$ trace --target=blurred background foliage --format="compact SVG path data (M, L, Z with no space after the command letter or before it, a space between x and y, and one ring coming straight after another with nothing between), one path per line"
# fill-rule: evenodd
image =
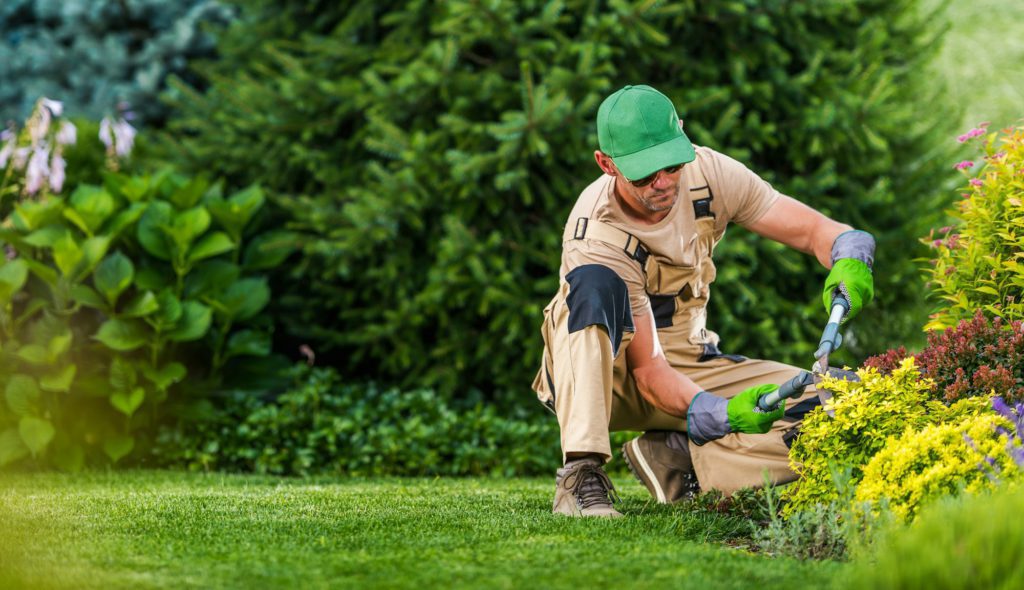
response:
M55 1L8 0L0 10L0 117L21 120L40 93L64 100L69 114L97 119L127 99L139 116L141 147L125 172L144 173L172 167L188 177L220 178L227 193L258 184L268 199L257 221L266 246L295 252L264 271L272 296L254 322L265 327L277 354L334 368L347 387L376 382L376 392L430 390L422 396L473 418L482 401L498 403L511 430L529 430L512 422L543 420L528 391L539 360L541 310L557 287L561 229L579 191L595 178L596 110L603 97L627 83L650 83L674 99L692 140L736 157L784 192L878 237L876 300L849 329L841 361L851 363L894 346L920 347L929 305L915 258L927 254L917 239L939 225L955 192L955 141L969 98L982 96L987 86L952 68L946 32L997 20L997 11L980 12L927 0L814 2L754 1L468 1L183 0ZM824 319L818 295L824 272L815 261L735 227L719 247L719 274L710 314L727 351L808 365ZM192 408L179 408L173 428L188 428L200 418L213 420L195 440L209 441L226 416L251 415L259 428L284 386L254 368ZM68 186L102 182L103 148L96 148L96 122L78 120L82 141L68 152ZM554 456L558 436L543 430ZM970 79L974 94L953 93ZM170 455L183 458L192 438ZM433 472L409 462L407 472ZM1003 53L1019 51L1008 37ZM293 382L290 393L313 390Z
M920 236L940 217L954 118L920 117L923 101L937 112L957 112L925 67L936 49L943 21L911 1L794 4L787 2L411 2L289 3L254 1L219 39L219 59L196 65L206 91L172 80L173 116L163 137L168 160L242 184L259 182L275 197L283 224L307 236L302 256L279 275L273 309L285 328L278 343L307 343L346 374L368 376L402 386L432 386L451 396L475 387L491 398L520 399L537 366L540 310L556 288L560 230L578 192L596 176L594 115L602 98L626 83L645 82L665 91L680 107L692 139L742 160L783 191L879 237L877 302L849 334L848 361L919 336L925 309L913 257ZM722 243L711 324L730 351L806 364L819 336L822 313L816 296L824 272L813 259L737 230Z
M172 2L161 0L4 0L0 5L0 120L23 120L39 96L48 96L65 102L71 115L98 119L113 112L118 101L129 102L143 123L162 125L168 110L159 100L169 74L178 74L197 84L201 81L188 73L188 60L214 55L215 41L202 29L206 23L226 23L234 13L228 5L211 0L179 0Z

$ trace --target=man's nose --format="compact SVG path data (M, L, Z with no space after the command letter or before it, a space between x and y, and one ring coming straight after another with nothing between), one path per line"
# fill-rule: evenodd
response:
M652 184L653 187L659 190L663 190L669 188L675 184L674 175L663 170L659 171L657 176Z

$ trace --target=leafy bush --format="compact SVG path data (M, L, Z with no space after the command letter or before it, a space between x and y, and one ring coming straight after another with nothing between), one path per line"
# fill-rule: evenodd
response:
M187 60L214 55L213 41L201 28L204 24L228 22L233 12L215 0L181 0L174 2L158 0L5 0L0 5L0 120L20 119L38 96L62 97L69 100L77 115L98 119L108 114L119 101L129 101L143 121L157 122L165 116L166 108L157 98L169 73L188 77Z
M862 479L862 470L873 456L885 447L888 438L900 435L907 429L923 427L930 422L929 411L935 411L937 403L927 404L929 382L922 378L912 359L907 359L890 375L883 375L870 367L857 372L862 381L856 382L827 378L822 386L834 392L833 405L835 416L831 417L821 408L816 408L805 417L801 430L790 451L791 465L800 478L785 490L784 496L787 501L784 512L788 515L812 509L816 504L827 504L840 498L833 476L834 472L849 472L849 485L855 485Z
M966 495L940 502L923 510L917 520L910 526L895 526L877 541L872 551L856 561L842 578L842 587L854 589L869 588L908 589L1003 588L1007 589L1024 587L1024 529L1020 525L1020 515L1024 509L1024 489L1001 489L993 494Z
M292 370L293 387L270 401L262 401L244 394L233 394L216 420L162 433L158 454L165 463L197 470L224 470L289 475L336 474L373 476L390 475L495 475L552 474L559 464L557 422L549 417L511 416L498 412L492 404L457 409L429 388L407 391L344 383L335 369L298 366Z
M950 403L969 397L988 397L995 392L1011 402L1024 401L1024 325L1019 319L1005 324L1000 316L988 321L979 309L972 320L962 320L956 327L929 333L926 346L921 352L913 356L922 373L932 380L931 397ZM875 368L884 374L891 372L909 354L901 347L865 360L864 366Z
M224 198L218 185L201 178L191 179L165 171L152 176L107 175L104 186L80 185L67 197L43 192L37 200L20 200L0 226L0 239L7 254L0 264L0 384L6 395L0 407L0 467L33 456L38 464L50 463L74 471L87 462L120 461L151 434L174 385L192 376L188 389L201 391L198 379L216 383L230 358L270 353L269 329L257 316L271 298L266 278L243 274L277 264L282 258L273 241L257 235L244 248L243 233L265 200L256 186Z
M964 421L930 425L920 430L908 431L898 438L889 440L884 449L878 452L864 468L862 480L856 490L856 500L876 506L884 499L887 508L900 520L909 521L914 519L923 505L945 496L964 492L973 493L993 488L998 480L991 476L991 472L999 472L1003 481L1019 477L1020 473L1007 450L1008 438L997 429L1003 430L1010 425L1008 421L988 410ZM987 409L987 399L982 406L974 404L978 411Z
M469 0L434 3L367 0L337 4L263 0L245 3L244 19L219 37L220 60L196 66L210 88L205 92L177 82L171 95L178 109L165 142L171 158L190 169L211 171L238 185L259 181L292 217L281 222L310 234L301 262L283 269L274 313L294 343L311 343L323 360L354 376L460 396L470 385L492 396L523 391L538 362L540 310L556 288L561 229L575 197L599 172L593 163L595 113L602 98L627 83L647 82L663 90L683 110L692 139L740 158L782 190L878 236L878 297L871 311L889 317L847 339L855 356L906 339L924 320L916 291L901 288L918 273L905 256L940 213L934 185L949 173L933 147L944 132L917 112L924 99L938 110L944 96L922 66L931 54L939 21L921 13L916 2L760 3L718 1L697 3L500 1L486 7ZM719 297L713 303L714 326L732 350L795 362L813 353L816 323L804 318L820 316L817 261L739 231L720 247Z
M1021 190L1021 171L1024 167L1024 125L988 135L981 128L960 137L965 142L981 135L981 157L974 161L966 160L957 165L970 178L960 200L951 212L956 221L954 225L940 230L941 238L933 234L927 240L935 251L929 278L933 291L942 301L942 306L931 317L925 329L940 329L955 326L961 320L970 318L979 310L989 317L1001 317L1008 321L1024 320L1024 264L1018 256L1024 247L1024 233L1020 233L1020 221L1024 214L1024 195ZM980 168L974 177L968 172L976 166Z

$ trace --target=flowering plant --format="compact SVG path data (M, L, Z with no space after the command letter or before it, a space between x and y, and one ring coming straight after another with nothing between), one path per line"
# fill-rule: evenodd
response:
M59 119L63 113L63 103L43 97L39 99L23 130L19 133L13 124L0 133L0 171L4 172L0 186L0 198L12 195L16 197L34 196L40 193L60 193L64 184L66 163L63 157L65 147L75 144L77 139L77 130L72 122Z
M958 137L961 143L980 143L981 157L976 160L965 160L954 166L965 174L967 182L961 193L962 198L950 212L957 222L932 233L924 241L935 251L927 272L932 290L942 301L941 307L932 314L924 329L933 330L955 326L960 320L970 318L979 309L988 317L1002 317L1008 320L1024 320L1024 298L1020 295L1024 284L1024 233L1019 226L1024 214L1024 126L988 133L985 123Z

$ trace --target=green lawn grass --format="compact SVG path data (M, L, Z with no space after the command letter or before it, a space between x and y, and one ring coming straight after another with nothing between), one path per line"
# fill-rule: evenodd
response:
M308 480L163 472L130 472L76 475L0 475L0 588L237 588L290 587L427 588L442 587L517 588L523 587L572 588L594 585L637 588L790 588L797 579L801 588L826 587L842 565L768 557L723 543L749 534L750 521L739 517L653 504L638 483L617 477L627 518L612 521L551 516L551 479L330 479Z

